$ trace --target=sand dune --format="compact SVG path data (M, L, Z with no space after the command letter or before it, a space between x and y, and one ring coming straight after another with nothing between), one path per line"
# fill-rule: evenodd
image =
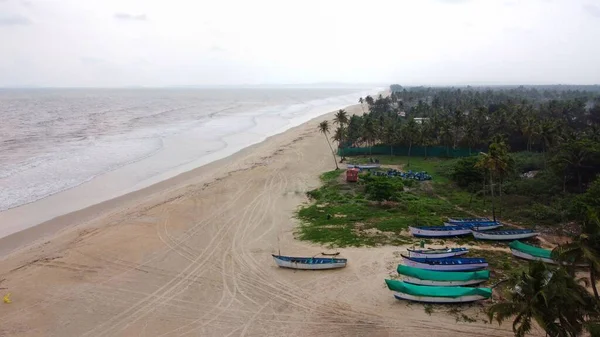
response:
M341 255L350 259L348 267L341 270L316 272L278 269L272 261L271 253L312 255L324 251L321 247L294 240L293 233L296 225L293 214L298 205L306 201L304 192L317 186L319 173L333 168L331 154L323 136L316 129L319 118L279 135L228 158L112 202L56 220L51 226L58 228L73 224L78 227L67 227L54 236L11 254L0 261L1 287L8 287L14 303L0 305L0 336L439 336L512 336L509 325L484 324L482 314L476 323L456 322L455 317L440 311L427 316L421 305L398 302L385 287L383 279L393 272L399 260L398 247L340 249ZM41 233L30 231L22 235L19 242L30 240ZM355 106L348 110L358 113L361 107ZM472 315L477 308L466 308Z

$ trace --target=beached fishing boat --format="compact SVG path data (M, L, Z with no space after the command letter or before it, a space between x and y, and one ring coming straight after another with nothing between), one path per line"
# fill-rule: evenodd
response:
M450 258L436 259L418 258L414 258L403 255L404 264L409 266L428 270L445 271L470 271L484 269L488 267L487 261L483 258Z
M458 225L454 223L444 223L445 228L446 227L453 227L457 226L468 227L468 228L482 231L496 229L503 226L501 223L497 222L489 222L487 223L466 223Z
M453 225L466 224L487 223L491 223L496 222L491 219L487 218L448 218L448 223L455 224Z
M417 268L404 265L398 265L397 270L398 273L403 276L403 281L412 284L432 286L463 286L479 284L488 280L490 276L490 272L487 270L468 272L452 272L434 271Z
M276 264L280 267L285 268L308 270L319 270L341 268L345 267L347 263L347 259L340 258L318 257L296 257L277 255L272 254Z
M488 288L454 287L442 287L415 285L409 284L401 281L385 279L385 281L389 289L394 291L394 297L401 300L406 300L418 302L433 303L460 303L471 302L488 299L492 296L492 290Z
M467 226L427 226L415 227L409 226L409 229L412 235L416 237L452 237L469 235L471 232L471 228Z
M488 231L480 231L474 230L472 231L473 235L476 239L483 240L495 240L500 241L525 239L537 236L539 233L529 229L517 229L515 230L510 230Z
M419 250L411 249L407 249L408 255L409 257L422 258L445 258L463 255L469 252L467 248L459 247L461 248L454 248L432 249L423 249Z
M551 255L551 250L537 247L525 244L518 241L514 241L509 244L509 246L513 255L524 259L531 260L537 260L542 261L548 263L556 264L556 261L552 260Z
M512 254L517 257L529 260L537 260L545 262L545 263L558 264L558 262L552 259L552 251L548 249L541 248L526 244L519 241L514 241L509 244ZM576 264L577 267L587 267L587 264ZM566 261L562 264L568 264Z

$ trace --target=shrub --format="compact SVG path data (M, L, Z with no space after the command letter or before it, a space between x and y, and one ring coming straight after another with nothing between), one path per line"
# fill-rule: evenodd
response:
M478 160L478 157L474 156L471 157L465 157L460 159L456 161L456 164L452 168L451 178L461 187L466 187L472 185L480 185L483 181L484 173L481 169L474 167Z
M378 201L394 201L398 200L399 195L403 188L402 180L391 178L370 176L365 182L365 192L368 199Z

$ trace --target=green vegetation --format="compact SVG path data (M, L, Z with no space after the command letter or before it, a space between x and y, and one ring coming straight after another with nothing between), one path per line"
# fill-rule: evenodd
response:
M352 246L415 243L419 241L404 235L408 225L440 225L441 221L449 216L466 216L467 214L455 208L449 203L431 194L429 190L429 184L394 178L394 179L362 175L360 183L346 183L342 176L343 171L336 170L320 175L324 185L306 194L313 200L298 211L298 217L302 222L297 234L300 239L337 246ZM416 187L405 190L403 182Z
M588 292L586 288L568 273L565 268L555 268L538 261L530 262L527 270L513 275L508 282L511 290L507 300L493 305L488 310L488 315L491 322L495 318L499 324L508 319L514 317L512 326L515 336L524 336L530 332L534 321L545 331L547 336L579 336L586 329L600 318L600 311L599 302Z

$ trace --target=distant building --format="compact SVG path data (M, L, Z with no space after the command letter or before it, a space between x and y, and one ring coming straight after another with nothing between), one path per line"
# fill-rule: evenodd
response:
M419 124L422 124L424 120L425 121L430 119L428 118L422 118L416 117L418 118L414 118L415 122Z
M405 111L402 111L398 112L398 115L402 117L405 117L406 116L406 112Z

